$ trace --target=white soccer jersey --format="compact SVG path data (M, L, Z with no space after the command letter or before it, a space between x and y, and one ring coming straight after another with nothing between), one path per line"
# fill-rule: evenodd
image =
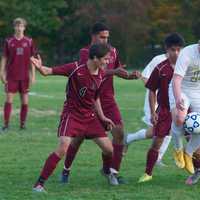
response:
M193 111L200 112L200 63L200 53L199 44L194 44L186 47L181 51L177 60L174 72L174 74L177 74L183 77L182 84L181 83L182 92L186 95L190 102L190 107L192 112Z
M142 72L142 77L147 78L145 79L149 79L150 76L155 67L163 61L167 59L167 58L166 54L160 54L162 55L155 56L144 69ZM144 105L144 110L145 116L142 118L144 122L148 125L151 125L150 119L151 115L150 113L149 98L149 90L147 89L146 91Z
M182 86L183 91L199 90L200 92L200 55L199 44L194 44L186 47L181 51L177 60L174 72L174 74L177 74L183 77Z

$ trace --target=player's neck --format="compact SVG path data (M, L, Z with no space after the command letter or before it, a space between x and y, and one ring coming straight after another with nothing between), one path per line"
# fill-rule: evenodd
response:
M87 66L89 70L92 75L97 75L99 71L99 68L95 65L93 61L89 59L87 62Z
M25 36L24 35L23 33L15 33L14 35L16 39L20 40L21 39Z
M170 63L173 68L175 67L176 61L172 59L170 57L168 58Z

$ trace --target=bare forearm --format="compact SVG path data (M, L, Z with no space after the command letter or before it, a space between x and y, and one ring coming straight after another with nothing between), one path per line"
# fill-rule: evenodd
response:
M100 99L98 98L95 103L95 108L98 115L101 120L102 120L106 117L105 116L102 109Z
M149 94L149 100L150 110L151 114L154 114L156 109L155 107L156 105L156 92L155 91L151 91L150 89Z
M53 73L53 72L52 68L51 68L44 66L40 66L42 67L36 69L44 76L52 75Z
M176 74L174 74L172 81L173 92L174 94L175 100L177 100L181 98L181 85L183 77L180 76Z

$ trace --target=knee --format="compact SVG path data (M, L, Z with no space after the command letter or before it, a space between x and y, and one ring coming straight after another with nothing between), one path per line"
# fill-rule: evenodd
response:
M66 155L67 150L68 148L68 144L64 142L61 142L56 152L57 152L57 153L60 157L64 157L62 156Z
M124 134L123 127L122 126L114 128L112 132L113 138L113 142L119 144L123 144L124 136Z
M113 155L113 147L112 147L105 149L103 152L103 154L109 157L112 157Z

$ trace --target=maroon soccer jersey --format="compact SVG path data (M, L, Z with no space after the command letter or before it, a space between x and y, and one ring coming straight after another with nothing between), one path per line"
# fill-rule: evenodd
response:
M27 37L24 36L23 38L19 40L15 37L14 36L7 39L6 39L4 47L4 55L7 59L6 70L7 80L28 80L29 78L30 58L32 56L35 54L35 47L31 38Z
M101 70L100 69L98 75L91 75L91 74L86 64L80 65L79 65L75 62L73 63L68 64L61 66L60 66L53 68L53 74L56 75L64 75L69 77L68 83L66 89L66 100L64 104L63 115L71 113L83 119L86 118L93 118L95 115L94 105L95 101L99 94L99 89L102 82L103 71Z
M147 83L146 82L146 87L150 90L154 91L158 90L157 97L157 102L159 107L162 108L167 108L168 110L170 109L169 102L169 96L168 92L169 84L171 81L173 74L174 69L173 68L170 63L168 59L158 65L153 71Z
M113 80L113 76L111 75L109 75L104 77L104 80L101 87L101 92L100 96L102 104L102 107L104 103L109 103L109 102L114 100L114 93ZM114 47L111 47L110 54L110 58L109 63L107 67L107 69L114 69L121 66L121 65L117 51ZM79 62L80 64L84 64L87 62L89 55L89 50L90 46L88 46L86 47L81 49L80 52L80 58Z

